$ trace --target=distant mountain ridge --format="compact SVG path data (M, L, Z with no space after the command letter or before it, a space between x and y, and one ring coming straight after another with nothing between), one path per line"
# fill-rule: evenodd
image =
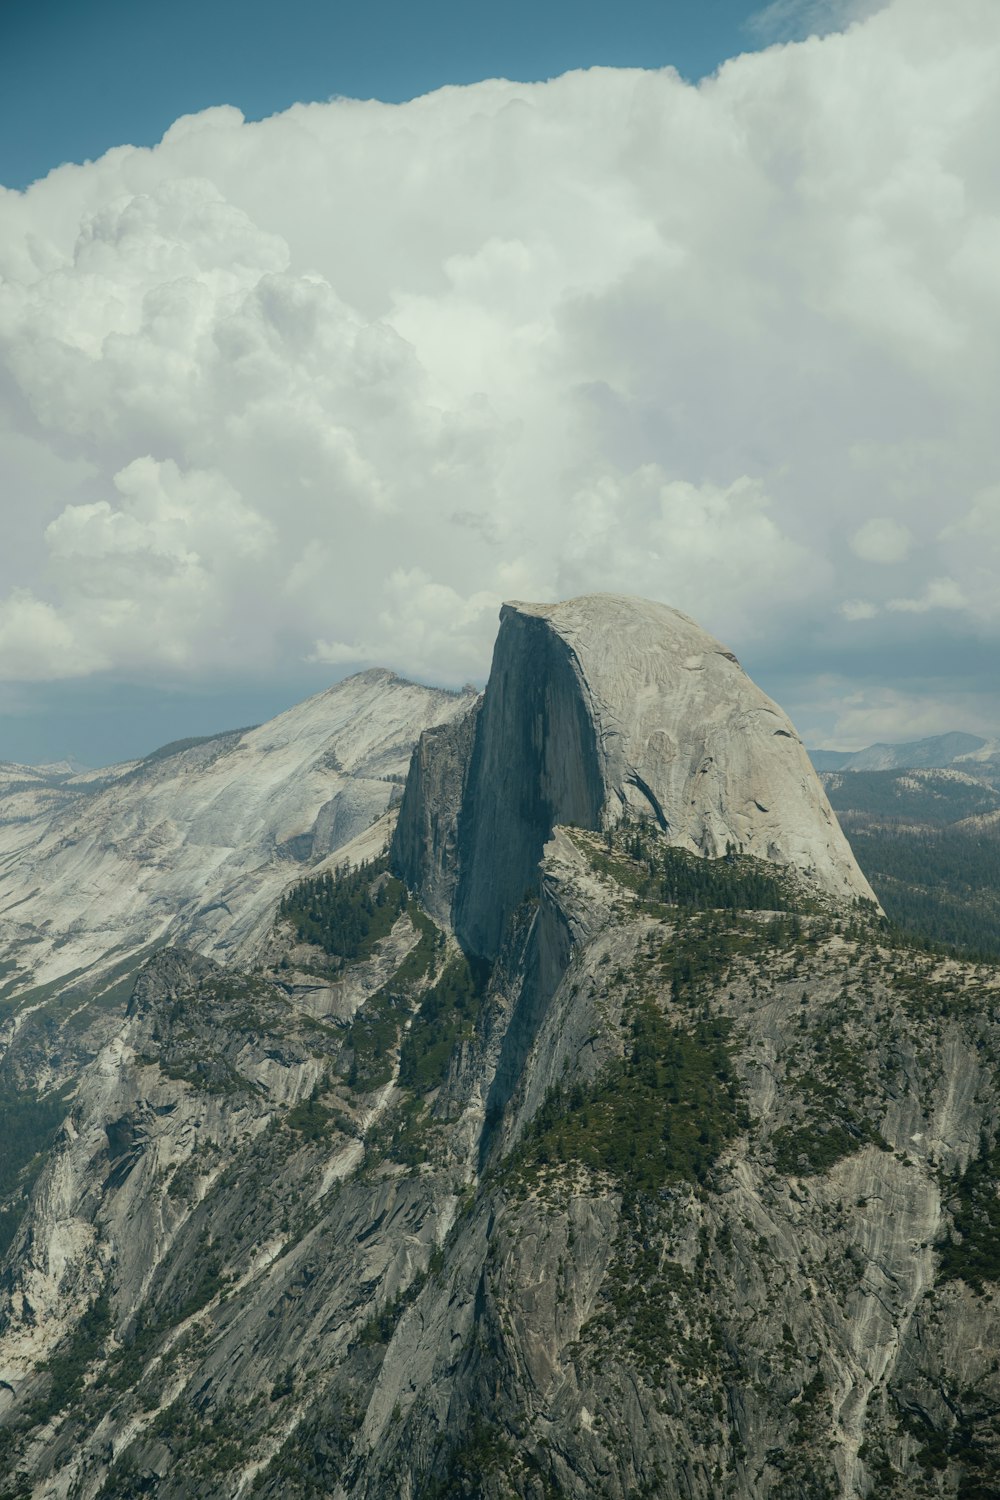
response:
M879 742L857 751L810 750L809 755L817 771L868 771L937 768L946 768L967 757L990 758L1000 755L1000 742L958 731L899 744Z
M942 942L972 954L1000 955L1000 748L995 741L979 740L974 736L954 734L900 746L871 746L834 770L820 770L820 777L854 851L889 917L918 939ZM890 750L907 764L873 769L860 762ZM917 765L917 756L931 757L937 764Z

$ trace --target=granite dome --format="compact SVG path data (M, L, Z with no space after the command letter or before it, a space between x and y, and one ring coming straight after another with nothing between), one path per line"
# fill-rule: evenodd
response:
M559 823L600 830L614 826L629 814L653 818L672 843L707 857L720 857L729 848L795 868L824 892L846 901L875 899L829 806L824 790L788 717L748 677L732 652L683 614L657 602L601 593L554 604L511 602L503 606L490 677L478 716L468 764L452 774L451 795L461 794L456 837L458 854L454 912L455 932L474 952L495 953L508 916L534 878L545 841ZM441 809L418 813L412 803L435 778L427 773L406 795L396 853L409 879L422 886L439 881L412 836L421 819L442 823Z

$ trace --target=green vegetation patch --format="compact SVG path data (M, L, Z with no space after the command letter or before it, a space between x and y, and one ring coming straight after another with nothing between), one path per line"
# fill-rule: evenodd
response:
M315 945L330 956L350 962L368 957L379 940L387 936L396 920L406 908L406 892L403 884L388 873L388 857L383 857L352 870L347 868L302 881L286 894L279 907L279 916L293 925L299 940Z
M807 903L788 875L776 866L730 849L721 858L709 859L669 844L651 827L630 827L618 835L606 834L606 853L588 848L592 868L635 891L644 900L686 909L751 910L791 911L803 909Z
M902 1409L900 1427L922 1444L915 1456L928 1480L947 1470L958 1469L957 1500L1000 1500L1000 1413L988 1387L976 1386L960 1389L953 1385L941 1390L947 1404L948 1418L938 1426L923 1407L915 1404Z
M955 1230L961 1239L956 1243L950 1238L938 1247L941 1252L938 1281L961 1279L980 1293L984 1291L984 1282L1000 1283L1000 1144L990 1145L984 1142L979 1154L959 1179L955 1188L955 1198L949 1201Z
M522 1180L533 1178L541 1167L574 1161L611 1174L628 1190L652 1192L673 1178L703 1182L724 1144L749 1123L732 1068L730 1037L732 1022L722 1019L697 1019L690 1028L671 1025L651 1000L636 1006L625 1056L588 1088L580 1084L553 1092L539 1110L514 1160Z
M352 1088L367 1092L388 1083L393 1075L394 1057L403 1021L412 1011L414 992L433 966L435 955L443 939L439 931L413 901L406 910L419 934L419 940L400 965L390 980L371 996L356 1014L349 1031L349 1042L352 1058L348 1080Z
M437 982L426 991L401 1047L399 1081L404 1086L423 1093L437 1087L444 1081L450 1060L458 1043L473 1038L489 976L489 965L482 960L470 959L460 953L448 963Z
M809 1176L827 1172L836 1162L859 1151L867 1143L889 1151L889 1145L867 1113L863 1102L868 1084L868 1057L849 1047L842 1036L825 1021L814 1039L815 1054L811 1068L799 1074L790 1070L785 1091L799 1093L804 1105L804 1119L777 1130L770 1139L776 1168L785 1175Z
M176 1290L168 1305L161 1313L161 1320L172 1325L180 1324L206 1307L228 1285L220 1249L207 1228L200 1233L191 1271L192 1279L184 1286Z
M602 1290L602 1309L586 1327L587 1340L603 1351L609 1338L624 1336L628 1354L652 1385L666 1388L675 1369L690 1370L705 1378L716 1362L706 1346L708 1342L697 1335L692 1315L697 1304L693 1279L680 1265L662 1256L658 1243L637 1244L626 1219L614 1259L610 1262Z
M798 914L777 914L772 919L748 917L711 910L693 914L680 925L660 951L660 971L669 982L672 1001L689 1007L711 998L734 961L740 958L758 959L763 951L779 952L800 947L804 939L803 924Z
M739 1371L740 1356L725 1328L725 1309L719 1305L716 1265L719 1253L729 1258L733 1248L727 1220L715 1241L705 1223L698 1230L696 1256L683 1267L670 1253L690 1238L692 1221L697 1219L696 1193L678 1186L667 1194L624 1196L617 1235L591 1319L584 1326L574 1353L599 1387L605 1379L608 1347L622 1351L649 1390L665 1393L682 1390L688 1410L700 1427L700 1442L706 1447L724 1447L727 1442L724 1419L727 1386L746 1381L746 1369ZM660 1496L666 1491L654 1478L636 1494Z
M409 1094L402 1097L368 1132L365 1138L366 1161L372 1165L386 1158L413 1169L430 1160L432 1141L441 1128L431 1117L429 1104L423 1096Z
M463 1497L481 1493L481 1482L487 1475L510 1474L515 1458L515 1452L505 1431L477 1417L471 1424L463 1440L448 1452L440 1478L425 1480L421 1486L422 1494L429 1500L459 1500Z
M325 1399L321 1410L307 1417L296 1425L280 1449L256 1476L251 1493L255 1495L271 1495L284 1500L327 1500L334 1490L349 1456L354 1435L364 1415L353 1392L334 1389Z
M101 1354L111 1327L110 1300L106 1289L101 1292L81 1318L72 1332L42 1368L49 1379L46 1397L32 1404L29 1415L34 1424L41 1425L79 1400L87 1370Z
M860 1127L834 1119L826 1121L815 1118L800 1126L782 1128L772 1136L775 1165L780 1172L786 1175L808 1176L825 1173L838 1161L856 1152L869 1140L885 1146L884 1141L869 1127Z
M202 1413L182 1397L157 1414L150 1426L149 1436L169 1449L175 1471L184 1475L189 1493L217 1495L223 1491L219 1488L253 1456L255 1416L259 1401L217 1408ZM149 1471L143 1460L143 1439L142 1434L120 1457L116 1457L108 1477L98 1494L98 1500L137 1500L149 1494Z
M936 944L944 944L972 957L997 958L1000 954L1000 839L995 832L974 832L964 829L915 832L882 827L850 832L851 847L890 919L906 933Z
M892 769L880 771L854 771L825 778L825 787L832 807L838 812L867 814L876 818L939 825L990 812L1000 807L1000 792L984 783L960 779L941 770L926 772Z
M317 1084L307 1099L303 1100L289 1110L285 1117L286 1124L305 1139L312 1141L324 1139L330 1134L331 1122L335 1117L335 1112L320 1102L320 1085Z
M216 1058L207 1059L167 1060L161 1059L159 1064L161 1073L166 1077L179 1082L185 1082L202 1091L218 1095L223 1095L251 1091L252 1085L239 1071L223 1060Z
M405 1013L404 999L394 992L379 991L377 995L371 998L356 1015L350 1029L349 1038L352 1056L348 1076L349 1087L362 1092L370 1092L388 1083L393 1076L394 1052L398 1044L401 1026Z

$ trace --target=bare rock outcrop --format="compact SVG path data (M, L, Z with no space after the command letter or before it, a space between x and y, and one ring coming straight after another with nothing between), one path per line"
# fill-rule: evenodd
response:
M470 768L481 699L475 698L463 716L424 731L414 749L391 848L392 867L421 900L427 911L446 927L449 923L457 883L458 861L458 825Z
M478 714L421 741L400 815L408 834L397 836L396 865L442 917L449 887L440 870L449 864L454 930L469 950L493 957L512 910L536 884L544 844L559 823L607 830L630 814L654 819L671 843L708 857L722 856L728 848L795 868L819 889L843 901L875 899L837 823L800 739L786 715L748 678L731 652L682 613L661 604L615 595L593 595L553 605L516 603L504 604L489 682Z

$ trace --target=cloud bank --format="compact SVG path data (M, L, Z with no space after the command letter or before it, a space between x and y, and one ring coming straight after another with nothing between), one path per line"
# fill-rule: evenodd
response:
M797 694L820 726L894 723L948 640L1000 645L1000 459L995 410L1000 378L1000 191L993 142L1000 137L1000 17L994 0L898 0L839 33L738 58L696 88L673 73L594 69L535 86L498 82L445 90L401 106L338 100L251 123L226 106L179 120L154 150L120 147L91 165L61 168L23 194L0 194L0 437L5 545L0 556L0 680L28 682L104 673L148 678L248 671L278 677L292 662L329 662L332 676L374 662L441 682L485 675L499 601L621 589L669 601L736 645L763 678L823 654L829 693ZM940 727L950 727L949 680L968 727L1000 727L991 704L945 665L938 674Z

